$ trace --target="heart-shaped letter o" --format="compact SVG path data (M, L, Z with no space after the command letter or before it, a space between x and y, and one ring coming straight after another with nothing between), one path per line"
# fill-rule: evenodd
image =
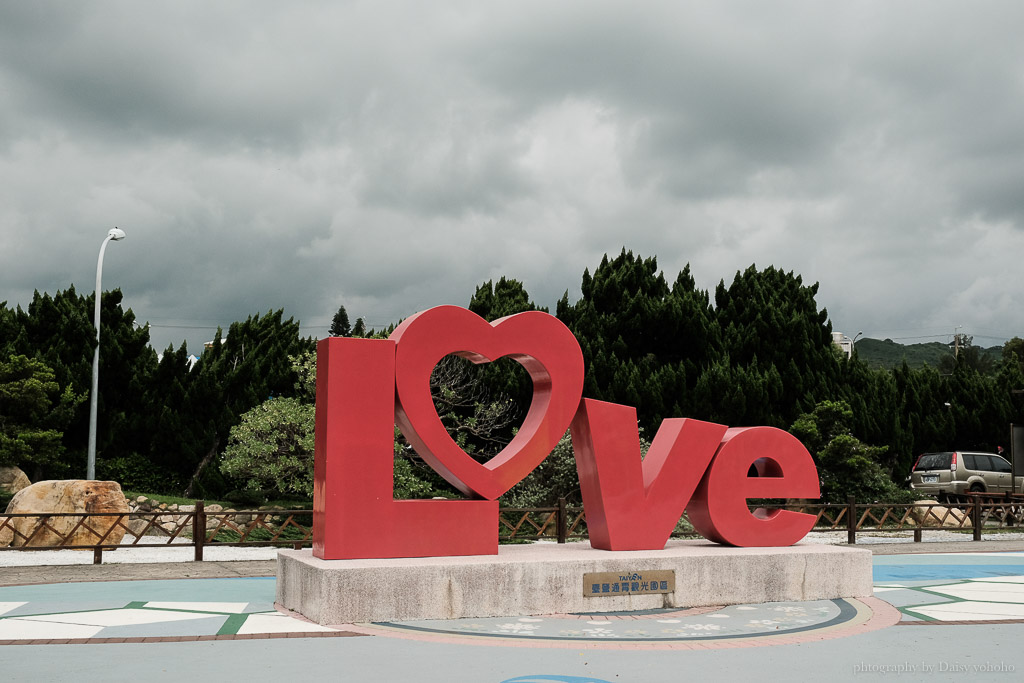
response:
M465 494L494 500L527 476L551 451L568 428L581 400L584 372L583 356L578 342L568 328L554 316L538 311L519 313L490 323L466 309L454 306L439 306L414 315L402 322L389 338L396 342L396 423L420 456L448 481ZM504 449L485 464L479 463L463 451L450 437L437 414L430 392L430 375L439 361L451 353L480 364L508 355L528 370L533 383L533 397L529 411L519 432Z

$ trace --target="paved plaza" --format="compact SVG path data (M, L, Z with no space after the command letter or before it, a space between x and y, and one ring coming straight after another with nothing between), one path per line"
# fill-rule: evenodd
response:
M199 676L259 681L298 676L336 681L463 681L477 683L586 682L775 679L871 680L895 676L899 680L960 680L982 676L1006 681L1021 680L1024 660L1024 550L978 552L974 543L955 544L955 552L929 552L920 543L900 554L894 547L873 556L875 598L774 603L613 613L321 625L274 609L273 561L67 567L0 567L0 670L8 681L116 681L143 676L153 682Z

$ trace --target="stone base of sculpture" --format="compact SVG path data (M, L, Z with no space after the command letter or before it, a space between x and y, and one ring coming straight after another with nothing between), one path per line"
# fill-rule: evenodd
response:
M321 624L579 613L600 613L652 609L864 597L872 596L872 554L867 549L801 544L788 547L752 548L727 547L702 540L673 540L661 551L602 551L581 543L561 545L549 543L501 546L498 555L325 561L312 557L312 550L283 550L277 558L277 605ZM646 592L633 585L626 594L616 584L642 576L672 577L671 592Z

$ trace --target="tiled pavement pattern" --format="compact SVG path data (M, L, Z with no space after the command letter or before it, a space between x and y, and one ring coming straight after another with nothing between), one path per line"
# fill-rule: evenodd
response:
M151 642L155 640L204 640L246 637L267 637L352 635L338 629L331 629L284 615L274 609L274 578L234 578L186 580L127 581L0 587L0 644L24 644L28 641L95 642Z
M0 587L0 644L135 642L374 635L424 640L533 647L587 646L644 647L738 647L829 638L890 626L898 620L905 624L1024 621L1024 552L875 556L876 596L900 609L900 616L880 600L832 600L596 615L557 615L536 617L445 620L324 627L274 610L274 578L234 578L74 583Z
M1024 621L1024 553L956 553L923 555L912 558L897 556L874 557L875 595L901 609L901 624L982 623L1015 623Z

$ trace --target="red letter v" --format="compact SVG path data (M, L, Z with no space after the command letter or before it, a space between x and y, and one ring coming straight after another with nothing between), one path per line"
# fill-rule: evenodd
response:
M690 419L669 418L662 423L646 456L641 460L635 408L584 398L571 426L572 438L590 539L592 547L609 550L638 550L663 548L715 454L726 431L727 426Z

